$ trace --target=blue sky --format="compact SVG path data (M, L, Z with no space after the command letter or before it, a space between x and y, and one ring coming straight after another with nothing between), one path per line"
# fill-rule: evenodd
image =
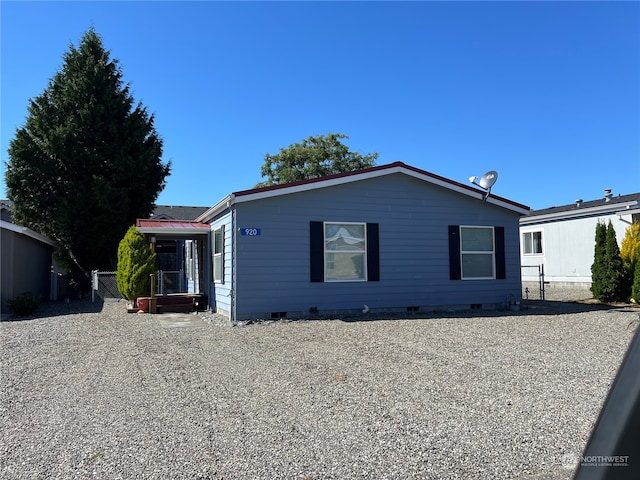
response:
M493 169L500 173L492 192L536 209L600 198L605 188L613 188L614 195L640 192L640 2L628 2L26 2L1 1L1 197L5 199L4 174L8 144L27 116L28 100L40 94L62 64L62 56L93 25L113 58L117 58L134 97L155 114L156 128L164 141L164 160L172 161L172 172L157 204L211 206L229 192L250 188L259 182L264 156L314 134L346 133L350 149L362 153L379 152L378 164L401 161L460 182Z

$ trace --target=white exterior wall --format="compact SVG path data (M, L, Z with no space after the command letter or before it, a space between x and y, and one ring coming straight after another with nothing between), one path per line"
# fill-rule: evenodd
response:
M610 220L614 227L619 247L632 220L631 215L608 214L597 216L565 220L561 219L545 223L520 225L520 232L522 276L523 282L538 282L538 269L525 267L532 266L544 265L545 281L554 283L591 284L591 267L594 258L595 236L595 230L598 222L608 225ZM542 231L542 254L524 255L523 233L536 231Z

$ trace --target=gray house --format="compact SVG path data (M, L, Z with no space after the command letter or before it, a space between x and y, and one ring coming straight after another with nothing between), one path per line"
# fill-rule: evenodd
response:
M379 311L415 312L447 308L496 308L521 299L520 249L518 228L520 216L530 213L527 206L493 195L484 200L485 192L402 163L397 162L353 172L292 183L237 192L228 195L195 220L211 225L210 246L203 251L211 260L203 266L210 269L207 294L212 309L230 316L232 320Z
M41 296L44 300L57 299L58 290L57 283L57 277L54 267L53 251L56 245L53 241L25 227L17 225L5 220L0 220L0 278L1 310L3 314L8 311L8 301L23 293L29 292Z

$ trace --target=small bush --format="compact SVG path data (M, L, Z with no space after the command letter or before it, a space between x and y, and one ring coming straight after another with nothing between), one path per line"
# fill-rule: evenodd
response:
M638 261L635 268L634 277L632 288L632 297L636 303L640 304L640 261Z
M8 301L8 305L11 312L17 316L23 317L32 315L38 308L40 304L40 297L35 295L30 292L25 292Z
M137 297L146 296L150 295L150 274L156 273L156 255L152 251L147 242L144 235L137 230L135 226L131 226L124 237L121 241L118 248L118 259L116 275L117 286L119 291L125 299L135 302Z

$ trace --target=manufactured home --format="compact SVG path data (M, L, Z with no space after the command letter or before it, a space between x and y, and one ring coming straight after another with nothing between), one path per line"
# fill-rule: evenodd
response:
M227 315L233 320L343 314L381 311L411 312L461 308L499 308L521 300L519 219L530 211L526 206L402 163L397 162L342 174L236 192L228 195L189 224L171 226L173 237L196 240L200 286L213 310ZM158 230L142 229L146 233L162 234L161 225L156 223ZM207 225L209 235L204 238L202 225Z
M554 288L573 289L577 292L582 291L589 299L591 282L591 267L594 261L595 231L597 223L612 224L616 233L617 242L620 246L627 229L633 222L640 222L640 193L624 195L615 195L608 188L601 199L586 201L579 199L570 204L531 211L530 216L520 218L522 278L524 288L537 290L541 280L548 292Z

